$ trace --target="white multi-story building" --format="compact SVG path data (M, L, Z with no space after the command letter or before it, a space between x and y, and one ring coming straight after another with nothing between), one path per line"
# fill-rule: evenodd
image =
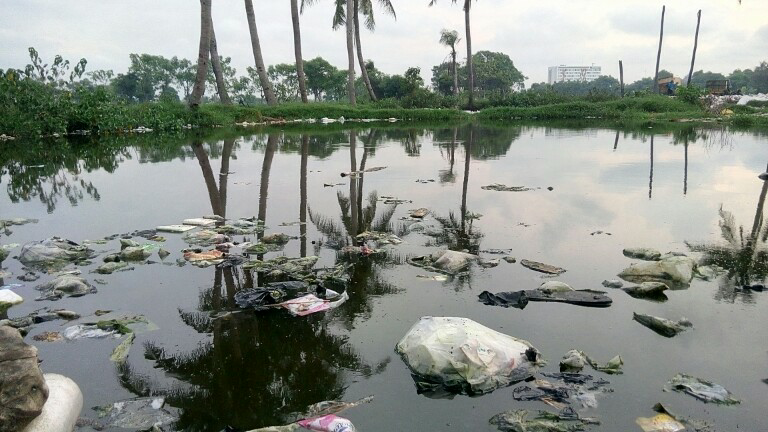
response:
M601 67L593 65L591 66L571 66L562 65L558 66L553 66L548 68L548 83L553 84L557 82L572 81L589 82L594 80L601 75Z

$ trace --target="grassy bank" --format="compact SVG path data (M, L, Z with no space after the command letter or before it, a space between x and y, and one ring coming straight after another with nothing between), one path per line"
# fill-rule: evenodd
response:
M11 82L0 82L8 92L0 92L0 133L19 138L33 138L84 131L96 135L120 135L141 127L148 128L158 132L178 132L191 128L231 127L238 123L279 123L299 119L344 118L348 120L361 119L395 119L411 123L442 123L475 119L485 122L576 120L604 123L608 126L632 123L674 121L683 119L697 121L712 117L697 103L686 102L682 99L653 95L598 101L588 99L567 102L532 106L507 106L488 108L472 115L456 109L411 109L388 106L384 104L362 104L354 107L343 103L286 104L273 107L262 106L227 106L211 103L194 110L179 102L126 103L115 99L113 95L98 88L77 88L69 90L53 90L48 86L29 81ZM719 119L724 123L746 128L768 126L765 106L732 107L735 115Z
M654 120L695 119L709 116L701 106L684 102L680 100L662 96L649 95L644 97L628 98L597 102L580 101L532 107L499 107L486 109L477 114L479 119L496 121L521 120L589 119L622 120L631 120L635 121Z

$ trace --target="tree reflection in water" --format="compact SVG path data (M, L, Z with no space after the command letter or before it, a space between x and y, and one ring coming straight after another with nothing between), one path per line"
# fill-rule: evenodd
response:
M719 211L721 236L725 241L717 244L698 244L688 243L689 248L693 251L703 253L702 264L722 267L727 273L721 278L718 290L714 298L719 301L733 302L738 299L745 303L754 303L752 291L743 287L757 283L763 283L768 275L768 248L765 243L768 238L768 225L764 224L763 216L765 199L768 192L768 181L762 179L763 183L759 197L751 231L746 233L744 227L736 225L734 215L721 206Z
M349 329L356 318L369 316L372 310L371 297L394 293L399 290L396 286L386 281L381 272L404 262L403 257L390 249L365 257L349 255L341 252L345 246L359 245L358 235L367 231L401 234L391 222L398 205L394 204L389 205L379 214L380 204L377 193L373 191L363 200L365 174L348 177L350 183L348 197L341 190L336 194L341 216L336 219L314 212L309 208L309 217L319 232L325 236L324 245L337 251L338 259L351 263L350 283L347 289L350 299L336 313ZM375 142L369 133L359 165L357 161L357 131L350 131L350 171L361 171L366 169L371 145Z
M328 330L329 315L293 317L282 311L255 313L240 311L235 302L235 293L253 284L249 273L241 274L237 267L214 268L213 287L200 293L197 311L179 311L181 320L199 333L211 334L212 338L190 351L171 351L152 342L145 343L145 357L165 372L172 382L161 384L137 373L127 363L118 366L121 385L137 395L164 395L170 405L181 409L178 430L217 431L229 426L245 429L291 423L312 403L343 398L349 371L367 376L383 371L390 359L373 366L368 364L349 346L345 337ZM225 141L217 188L208 156L200 142L194 144L193 149L200 165L214 214L226 216L226 190L229 161L234 141ZM269 175L278 140L278 135L269 134L262 169L259 203L259 218L266 218ZM344 314L358 315L361 303L367 304L365 293L356 292L356 288L371 277L363 267L355 267L349 289L351 298L343 308ZM301 140L300 197L300 219L306 219L306 172L310 141L306 135ZM362 184L354 183L354 192L362 192ZM365 215L361 220L366 224L368 220ZM301 254L306 254L303 242Z

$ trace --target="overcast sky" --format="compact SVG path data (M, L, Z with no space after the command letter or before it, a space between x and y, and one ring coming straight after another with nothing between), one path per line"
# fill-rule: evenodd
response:
M624 60L625 81L630 82L653 74L662 4L667 6L661 67L682 77L688 73L696 23L696 10L703 9L696 68L726 73L736 69L752 68L768 57L768 0L711 0L543 0L534 2L518 0L475 0L472 10L473 50L501 51L510 56L519 70L528 78L527 83L547 81L547 67L560 64L602 66L603 73L618 77L618 60ZM0 68L21 68L29 62L27 48L34 46L48 62L57 52L74 63L81 57L88 59L88 70L113 69L116 73L125 72L129 65L128 53L146 53L196 59L199 36L199 1L189 0L0 0ZM440 29L458 29L464 40L464 21L461 7L445 0L430 8L427 0L391 0L397 12L397 21L377 8L377 27L374 33L364 31L362 35L364 55L386 74L401 74L410 66L420 67L427 84L431 76L431 67L446 59L448 51L438 43ZM321 56L340 68L346 68L345 33L331 30L332 0L321 0L301 15L304 60ZM213 15L221 56L231 56L238 73L245 73L245 67L254 65L243 2L238 0L213 0ZM289 0L253 0L266 64L294 62ZM465 59L466 48L462 39L460 51Z

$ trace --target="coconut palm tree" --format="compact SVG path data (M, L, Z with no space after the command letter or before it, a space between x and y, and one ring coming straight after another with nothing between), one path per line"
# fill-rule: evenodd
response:
M227 105L232 105L232 102L227 92L220 59L218 51L214 27L211 20L210 28L211 27L210 51L211 63L214 75L216 80L219 97L222 104Z
M259 38L255 19L255 15L252 0L244 0L246 13L251 39L252 48L257 72L262 89L268 105L272 106L277 105L277 100L272 85L269 81L261 50ZM200 0L203 1L211 1L209 0Z
M304 72L300 29L298 0L291 0L291 12L293 28L294 48L300 97L303 103L308 103L306 80L306 77ZM304 0L302 2L302 8L305 2Z
M463 8L465 15L465 22L467 54L468 87L469 93L469 108L470 110L474 109L474 71L472 55L471 38L470 15L472 0L464 0L464 4ZM436 4L438 0L430 0L429 5L430 7ZM452 3L456 4L458 0L452 0Z
M458 95L458 82L457 63L456 59L457 55L456 50L456 45L460 40L457 30L450 30L444 29L441 30L440 43L450 48L451 50L451 59L453 83L453 91L454 95Z
M354 24L355 20L353 19L354 7L354 0L346 0L346 36L348 60L348 71L347 88L349 103L356 106L355 81L354 38Z
M763 183L757 203L756 210L751 231L746 234L743 226L737 227L734 215L721 206L719 211L721 235L726 243L708 244L698 244L686 243L692 251L704 253L702 264L719 266L727 272L716 295L717 300L734 300L740 292L744 295L744 302L749 302L750 290L739 291L734 288L734 284L738 287L749 286L753 283L762 283L768 276L768 247L766 243L768 239L768 226L764 225L764 206L766 197L768 193L768 182L761 177Z
M211 0L200 0L201 10L201 31L198 56L196 77L189 103L191 108L198 108L205 90L205 85L210 54L210 49L212 30Z
M359 18L361 14L365 17L365 27L372 31L375 29L375 20L372 0L353 0L354 4L353 11L355 35L355 44L358 61L361 71L361 76L371 100L376 101L377 99L368 74L361 46L360 27L360 22ZM334 15L333 28L337 29L341 26L346 24L346 17L343 12L344 0L336 0L336 11ZM377 0L382 8L396 19L396 13L390 0Z
M360 22L359 18L361 13L365 16L365 24L368 29L372 31L375 29L375 21L372 2L371 0L354 0L354 14L355 42L357 55L362 77L371 100L376 101L377 99L367 72L366 66L362 51L360 32ZM382 8L396 19L396 13L390 0L377 0Z

